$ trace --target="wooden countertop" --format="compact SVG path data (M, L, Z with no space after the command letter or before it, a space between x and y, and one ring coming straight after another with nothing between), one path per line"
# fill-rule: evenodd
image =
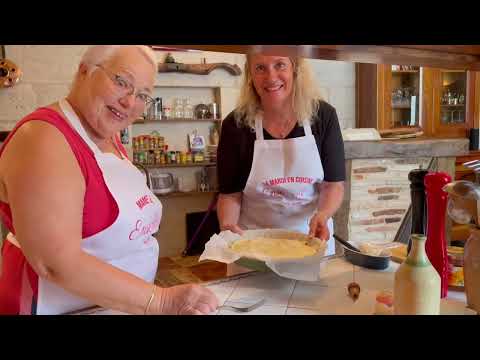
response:
M420 157L454 157L463 156L469 154L469 140L465 138L439 139L420 138L411 139L393 140L388 139L365 141L344 141L345 159L377 158Z

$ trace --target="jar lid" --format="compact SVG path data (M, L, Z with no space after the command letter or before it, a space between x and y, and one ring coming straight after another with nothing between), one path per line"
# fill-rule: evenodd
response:
M464 251L464 249L463 247L453 246L448 246L447 248L447 252L452 255L463 255Z

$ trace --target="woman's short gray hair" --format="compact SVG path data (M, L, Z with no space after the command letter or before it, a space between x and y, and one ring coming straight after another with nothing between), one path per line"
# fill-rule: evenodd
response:
M87 50L82 57L81 62L91 66L104 63L113 57L120 49L128 47L134 47L141 51L144 56L152 65L156 71L157 66L157 62L156 58L155 53L150 47L142 45L95 45L87 49Z

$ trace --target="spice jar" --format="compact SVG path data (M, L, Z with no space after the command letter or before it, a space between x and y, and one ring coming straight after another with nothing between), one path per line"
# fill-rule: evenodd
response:
M161 153L160 160L160 164L164 165L165 164L167 163L166 156L165 152L162 151Z
M181 158L181 164L186 164L187 162L187 153L182 151L180 154Z
M462 247L450 246L447 247L447 251L449 263L449 276L448 285L456 287L464 287L463 257L464 250Z
M132 147L133 151L137 151L138 149L138 139L137 137L133 137L132 140Z
M204 162L204 156L202 152L196 152L194 155L194 161L195 163Z
M167 106L165 108L164 106L163 114L164 112L164 117L169 118L171 117L171 108Z
M186 162L188 163L192 163L193 161L192 153L189 151L188 153L187 151L186 158Z
M157 140L156 136L151 136L150 139L150 150L155 150L157 147Z

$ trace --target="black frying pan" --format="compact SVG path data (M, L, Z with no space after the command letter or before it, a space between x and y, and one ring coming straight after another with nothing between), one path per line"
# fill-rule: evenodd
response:
M346 260L355 265L371 269L378 270L383 270L388 268L390 261L390 257L386 256L374 256L365 254L360 252L361 251L348 242L334 234L333 236L344 248L344 252Z

